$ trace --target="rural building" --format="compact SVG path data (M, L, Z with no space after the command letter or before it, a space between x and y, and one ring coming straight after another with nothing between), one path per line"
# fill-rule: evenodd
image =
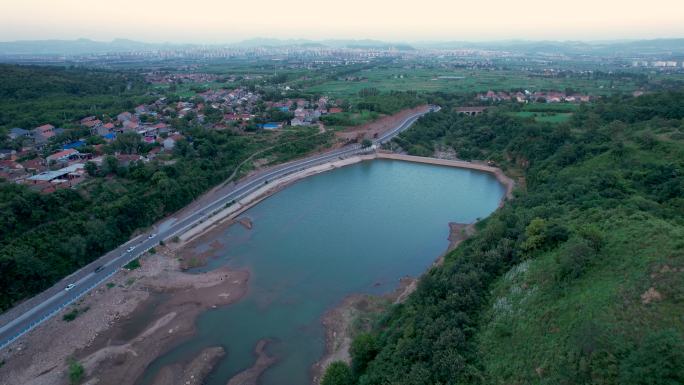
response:
M123 112L117 115L117 119L119 122L123 122L131 120L133 116L130 112Z
M37 143L43 143L56 135L56 130L54 126L50 124L46 124L38 127L32 130L32 135L36 142Z
M47 162L56 161L54 162L66 161L72 158L76 157L80 154L79 151L73 148L69 148L58 152L51 155L46 158Z
M82 178L84 174L84 163L79 163L54 171L48 171L26 178L25 183L34 186L44 193L48 193L53 191L57 188L71 187L83 180Z
M12 128L9 133L8 135L10 139L14 140L19 138L28 137L31 135L31 132L27 130L20 128Z
M482 106L480 107L456 107L455 110L458 114L466 115L471 116L475 116L480 114L484 112L487 108L487 107Z

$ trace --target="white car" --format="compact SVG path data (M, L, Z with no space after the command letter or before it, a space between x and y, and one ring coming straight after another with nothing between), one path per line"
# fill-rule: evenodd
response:
M156 234L150 234L148 237L148 239L152 239L157 236L156 235Z
M135 246L132 246L128 248L127 251L128 252L130 253L131 252L135 249Z
M72 283L72 284L67 285L65 289L65 291L68 291L74 288L76 285Z

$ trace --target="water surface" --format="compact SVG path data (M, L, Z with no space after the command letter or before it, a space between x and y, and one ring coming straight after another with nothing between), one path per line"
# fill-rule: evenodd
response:
M248 230L241 226L233 226L215 236L227 246L199 272L226 265L237 268L248 268L251 272L249 293L236 304L206 312L198 319L198 334L155 361L148 370L142 383L148 384L162 366L192 357L205 347L220 345L228 351L226 357L215 369L206 383L213 385L225 385L230 377L252 365L254 360L253 350L258 340L268 338L273 341L267 349L279 362L267 370L262 379L264 385L300 385L309 383L310 367L324 353L324 332L319 318L351 293L383 293L395 289L401 276L419 276L448 246L449 222L469 223L496 210L505 190L492 175L475 171L397 161L375 160L354 165L307 178L268 198L246 213L253 221L254 229Z

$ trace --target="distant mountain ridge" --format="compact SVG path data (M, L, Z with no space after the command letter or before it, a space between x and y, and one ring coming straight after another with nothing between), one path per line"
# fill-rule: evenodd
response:
M0 42L0 54L7 55L77 55L94 54L148 50L177 47L181 47L184 45L164 43L166 44L147 43L124 39L116 39L109 42L104 42L87 39L78 39L76 40L44 40Z
M667 39L633 40L593 41L537 41L517 40L482 42L453 41L449 42L422 42L414 43L415 47L442 49L487 49L497 51L512 51L522 53L538 53L542 52L553 53L580 54L611 54L623 56L627 55L669 53L680 55L684 55L684 38L669 38Z
M507 51L525 54L538 53L583 55L630 56L659 54L684 55L684 38L642 40L620 41L536 41L518 40L479 42L457 41L426 41L409 43L401 42L391 42L369 39L354 40L350 39L332 39L320 40L298 39L254 38L234 43L220 44L147 43L126 39L117 39L107 42L87 39L67 40L43 40L0 42L0 55L79 55L192 48L283 48L287 47L310 48L338 48L393 49L401 51L409 51L417 49L474 49L498 51Z

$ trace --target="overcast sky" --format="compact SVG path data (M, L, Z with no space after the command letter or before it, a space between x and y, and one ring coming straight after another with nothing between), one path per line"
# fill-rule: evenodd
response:
M511 0L425 0L409 2L405 0L349 0L343 1L321 0L196 0L0 0L0 41L20 40L89 38L96 40L123 38L153 42L181 42L214 43L232 42L254 37L323 39L332 38L368 38L398 41L441 40L491 40L514 39L592 40L670 37L684 37L684 0L570 0L566 1L532 0L515 1Z

